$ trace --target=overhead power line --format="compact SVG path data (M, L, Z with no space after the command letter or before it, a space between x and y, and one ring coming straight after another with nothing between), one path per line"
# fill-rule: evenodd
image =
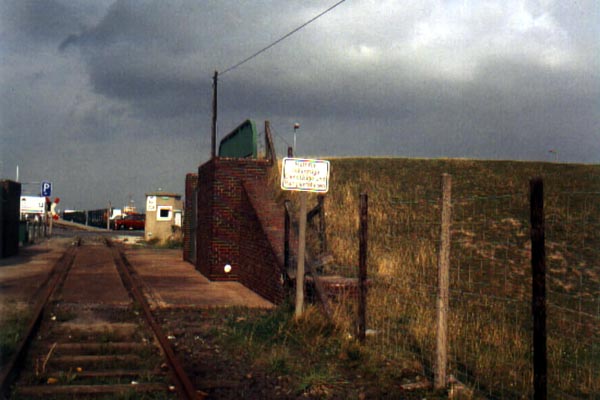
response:
M347 0L341 0L336 3L324 11L304 23L280 38L245 59L239 62L224 70L224 71L218 74L221 76L235 69L256 57L267 50L273 47L282 41L289 37L303 28L329 12Z

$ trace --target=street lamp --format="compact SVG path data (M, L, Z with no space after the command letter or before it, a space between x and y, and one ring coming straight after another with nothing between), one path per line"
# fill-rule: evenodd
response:
M294 123L293 127L294 131L293 151L295 155L297 155L296 144L296 131L300 128L300 124L298 123Z

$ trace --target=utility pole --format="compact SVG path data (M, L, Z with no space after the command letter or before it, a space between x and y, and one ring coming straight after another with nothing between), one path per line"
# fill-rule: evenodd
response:
M217 117L217 87L218 77L218 73L215 69L213 79L213 92L212 113L212 117L211 140L211 159L214 159L216 155L216 139Z

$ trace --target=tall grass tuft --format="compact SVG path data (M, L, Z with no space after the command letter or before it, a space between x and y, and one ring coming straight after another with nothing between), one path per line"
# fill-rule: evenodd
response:
M0 323L0 368L4 366L10 359L16 350L16 348L25 333L26 326L29 321L31 314L29 310L23 310L23 307L16 304L5 304L3 308L6 310L2 316Z

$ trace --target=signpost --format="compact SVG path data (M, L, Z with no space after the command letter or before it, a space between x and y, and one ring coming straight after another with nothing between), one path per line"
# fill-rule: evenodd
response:
M330 165L329 161L322 160L295 158L284 158L283 163L281 179L281 186L282 190L300 191L299 232L298 255L296 277L296 298L295 313L296 319L302 315L304 307L304 273L306 225L307 209L307 192L327 193L329 186L329 181Z
M52 191L52 183L48 181L42 181L41 184L40 193L41 191L41 197L51 197Z
M330 165L329 161L323 160L306 159L298 158L283 158L283 169L281 181L281 187L283 190L302 191L325 193L328 191Z

